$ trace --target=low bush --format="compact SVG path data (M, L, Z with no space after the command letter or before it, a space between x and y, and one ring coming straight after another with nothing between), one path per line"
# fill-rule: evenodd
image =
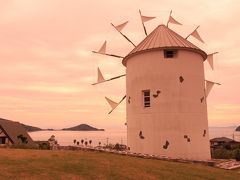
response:
M240 149L237 149L235 152L235 159L238 161L240 161Z
M37 144L39 145L39 149L44 150L49 150L50 148L49 143L42 142L44 143Z
M235 154L233 150L221 149L214 149L213 151L212 149L211 155L212 153L212 158L217 159L233 159L235 158Z

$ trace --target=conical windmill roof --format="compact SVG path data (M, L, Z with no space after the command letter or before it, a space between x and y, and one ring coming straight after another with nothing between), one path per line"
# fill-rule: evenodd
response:
M137 54L142 53L148 51L163 49L183 49L195 52L199 54L203 57L203 61L207 58L207 54L202 50L175 32L164 25L160 25L154 30L141 42L124 58L122 63L126 66L126 63L127 59Z

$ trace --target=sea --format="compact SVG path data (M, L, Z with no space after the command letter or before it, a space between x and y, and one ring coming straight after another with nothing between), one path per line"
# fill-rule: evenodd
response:
M42 131L30 132L29 134L35 142L36 141L46 141L53 135L54 135L56 140L57 140L59 145L63 146L74 145L74 140L75 140L81 144L81 140L88 141L92 140L91 146L98 146L100 142L101 145L112 144L120 143L121 144L127 144L127 133L126 129L118 129L114 128L116 129L108 129L104 131L63 131L59 130L49 131ZM209 138L211 139L217 137L227 137L233 139L237 141L240 141L240 131L235 131L236 127L209 127Z

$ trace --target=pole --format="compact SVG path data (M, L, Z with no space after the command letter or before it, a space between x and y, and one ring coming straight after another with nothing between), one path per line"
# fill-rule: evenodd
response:
M121 102L126 98L126 94L117 105L116 107L111 110L108 114L110 114L114 111L112 110L115 110L119 104L121 104Z
M114 57L119 58L123 58L125 57L113 54L103 53L105 54L94 51L92 51L93 53L105 55Z
M169 21L172 13L172 9L170 12L169 18L167 23L167 27L168 27Z
M147 37L147 33L146 28L142 19L142 15L140 10L139 8L139 12L141 19L142 24L144 31L144 32Z
M137 46L125 35L121 32L117 30L115 26L111 23L111 24L121 35L135 47Z
M124 76L127 76L125 75L119 75L121 76L114 77L101 82L91 84L94 85L102 83L113 80L120 78Z
M185 39L186 39L195 31L201 26L199 26L193 31L192 32L192 33L189 34Z

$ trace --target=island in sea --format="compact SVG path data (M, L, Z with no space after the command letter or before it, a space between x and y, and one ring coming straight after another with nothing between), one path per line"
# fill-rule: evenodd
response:
M68 128L64 128L60 130L67 131L104 131L104 129L99 129L91 126L87 124L82 124L72 127ZM39 131L44 131L42 130L49 131L53 131L56 129L42 129L38 127L28 125L22 124L23 126L26 130L26 131L30 132Z
M104 131L104 129L98 129L89 125L85 124L81 124L73 127L67 128L62 129L62 130L67 131Z
M239 126L234 130L236 131L240 131L240 126Z

